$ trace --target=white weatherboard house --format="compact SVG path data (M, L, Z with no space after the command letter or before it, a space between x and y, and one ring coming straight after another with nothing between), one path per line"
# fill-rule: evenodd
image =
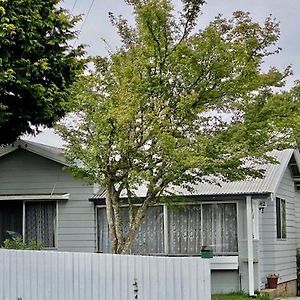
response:
M222 292L244 290L253 295L254 291L265 288L266 276L271 273L280 273L279 283L290 292L296 293L296 250L300 245L300 193L297 188L300 177L300 156L297 150L274 151L279 163L267 166L265 178L231 183L224 183L221 187L209 184L199 184L192 194L184 191L184 196L175 208L162 204L150 208L142 223L132 250L133 253L144 254L180 256L198 256L203 245L212 247L215 255L211 260L212 278L212 292ZM26 240L43 240L47 249L56 249L62 251L109 252L109 244L107 223L105 218L104 193L96 193L95 186L83 180L74 179L64 168L65 164L60 149L20 140L12 145L0 148L0 243L7 237L7 230L18 232ZM125 216L128 208L124 207L122 210Z

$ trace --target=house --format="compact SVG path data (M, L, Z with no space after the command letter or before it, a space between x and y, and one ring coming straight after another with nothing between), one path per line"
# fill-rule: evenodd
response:
M266 278L268 274L275 273L280 275L279 282L282 289L291 294L296 294L297 281L296 268L296 250L300 245L300 156L298 150L289 149L282 151L274 151L273 156L277 158L279 163L265 166L266 171L264 179L254 179L237 182L224 183L220 186L212 184L197 184L192 193L181 188L174 191L184 197L183 203L177 203L175 207L171 207L165 204L157 205L149 209L138 233L133 249L133 253L171 255L199 255L202 245L208 245L213 248L215 255L211 260L212 278L212 292L226 292L243 290L252 295L266 287ZM97 218L97 244L100 251L109 252L109 242L104 201L105 193L103 191L91 199L96 204ZM140 188L137 193L139 197L145 196L144 189ZM126 217L126 206L122 212Z
M280 163L266 166L266 173L264 179L253 179L241 182L225 183L220 186L209 184L198 184L192 192L183 189L177 190L179 197L175 206L159 204L149 209L141 225L132 249L133 253L142 254L184 256L198 256L203 245L212 246L215 256L211 259L212 279L212 292L223 292L244 290L253 295L254 291L264 289L268 273L280 273L279 283L293 294L296 290L296 250L300 245L300 194L298 190L300 181L300 156L298 151L291 149L273 153ZM96 185L82 180L75 179L64 169L67 165L59 149L31 142L19 140L15 144L0 148L0 243L6 238L7 230L17 232L27 241L31 239L44 241L47 249L66 251L95 252L109 252L110 247L108 229L105 213L105 191L101 190L97 192ZM122 209L122 214L126 218L128 211L125 205ZM143 188L139 192L143 197ZM128 230L125 223L124 230Z
M94 206L88 200L94 192L94 185L84 181L75 179L64 169L66 163L61 153L61 149L22 140L18 140L13 144L0 148L0 245L7 236L7 230L15 232L21 235L25 241L34 240L43 240L47 249L54 249L65 251L95 252L96 248L95 239Z

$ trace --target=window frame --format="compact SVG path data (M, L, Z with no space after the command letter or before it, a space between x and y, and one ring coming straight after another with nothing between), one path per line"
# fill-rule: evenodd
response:
M276 225L276 236L277 240L286 240L287 238L287 220L286 215L287 217L286 209L286 205L287 203L285 199L278 197L276 197L275 207ZM282 208L284 202L284 213ZM284 219L283 216L283 212L284 214ZM285 230L282 229L286 228L285 229Z
M238 216L239 208L239 202L236 200L229 200L219 201L216 200L212 201L195 201L179 202L175 204L182 205L197 205L201 206L201 228L203 227L203 212L202 205L225 204L235 204L236 208L236 212L237 240L237 252L214 252L214 255L221 256L234 256L238 255L239 247L238 243L239 237L238 239L239 234L238 230L239 226L239 220ZM150 253L146 255L155 255L160 256L158 255L173 256L199 256L201 253L189 254L180 253L176 254L169 254L169 242L168 224L169 222L168 209L170 209L167 204L161 203L157 203L152 206L163 206L163 220L164 230L163 237L164 249L164 253ZM98 209L106 208L106 205L102 204L95 206L96 210L96 237L97 241L96 242L97 252L102 252L99 248L99 234L98 213ZM201 244L203 239L203 231L201 230ZM128 207L128 204L124 204L120 207ZM135 206L140 206L143 204L132 204Z
M104 208L105 210L106 206L107 205L100 204L102 205L96 205L95 208L95 214L96 220L95 218L96 232L96 252L99 253L103 253L103 252L100 248L99 227L98 219L99 217L98 209ZM162 253L148 253L148 255L158 256L162 255L166 255L166 250L165 235L166 231L165 226L166 226L165 219L165 210L166 206L167 205L158 203L151 206L160 206L162 207L163 219L163 227L164 225L163 234L163 246L164 252ZM129 207L129 205L127 204L124 204L120 205L120 208ZM138 207L142 205L143 204L136 203L131 205Z
M35 200L32 199L28 200L21 200L22 204L22 234L21 232L22 240L25 241L26 239L26 203L33 203L50 202L55 203L55 220L53 226L54 224L54 247L46 247L44 248L45 250L50 249L48 250L53 250L58 248L58 204L58 200L51 200L47 199L43 200L41 199ZM14 200L9 201L8 199L8 202L13 202Z
M23 216L22 205L23 205L22 201L0 201L0 211L1 209L0 217L4 216L3 220L1 220L0 229L1 230L1 234L0 247L2 246L5 239L9 238L9 234L7 234L7 231L10 230L17 233L18 235L22 237L22 220ZM8 222L10 224L7 224L7 220Z

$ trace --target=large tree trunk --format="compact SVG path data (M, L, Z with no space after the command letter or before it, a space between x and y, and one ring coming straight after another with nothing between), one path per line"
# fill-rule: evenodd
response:
M119 199L116 198L118 197L113 197L113 207L114 215L115 227L117 242L117 248L115 253L121 253L124 242L124 238L122 220L120 206Z
M111 241L111 252L117 254L129 254L137 233L140 225L145 215L147 209L151 201L152 197L147 197L143 203L138 209L134 216L130 214L129 223L129 232L125 238L124 234L121 213L119 198L119 195L115 189L113 184L108 184L106 194L106 211L109 229Z
M106 195L106 211L107 219L109 230L111 242L111 252L113 253L117 253L118 243L116 232L115 224L115 220L113 208L113 204L114 200L111 198L115 196L114 189L113 185L108 184L110 185L107 186Z
M122 254L126 254L130 253L130 250L135 238L139 228L141 222L145 215L146 211L148 207L148 201L146 199L141 207L140 206L136 214L132 220L129 225L129 231L123 246L122 249Z
M106 202L106 210L109 229L111 240L111 252L119 255L122 251L124 243L124 237L122 221L121 212L120 206L119 195L114 186L111 182L107 187Z

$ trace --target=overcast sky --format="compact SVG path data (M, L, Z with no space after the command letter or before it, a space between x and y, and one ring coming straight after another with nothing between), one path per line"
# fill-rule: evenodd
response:
M207 0L207 4L202 9L203 13L200 17L198 27L202 28L206 26L210 20L220 13L229 18L235 10L249 11L254 20L262 22L267 16L271 14L280 22L281 36L278 46L283 49L280 54L272 57L266 62L268 66L273 65L281 69L285 68L287 65L291 65L294 71L294 75L290 80L290 84L295 80L300 78L300 43L299 39L300 27L300 0L288 0L284 1L280 0ZM62 2L62 6L72 12L72 14L83 14L82 18L82 22L78 24L78 30L82 25L82 30L76 43L81 43L89 45L87 49L89 55L107 55L107 48L101 39L105 39L112 49L118 45L118 37L114 29L108 19L108 12L111 11L118 15L122 15L132 20L131 9L121 0L66 0ZM26 138L34 141L57 146L61 146L61 141L54 133L49 130L44 130L44 132L35 138L31 137ZM174 7L180 9L180 0L173 0ZM90 8L89 16L87 15Z

